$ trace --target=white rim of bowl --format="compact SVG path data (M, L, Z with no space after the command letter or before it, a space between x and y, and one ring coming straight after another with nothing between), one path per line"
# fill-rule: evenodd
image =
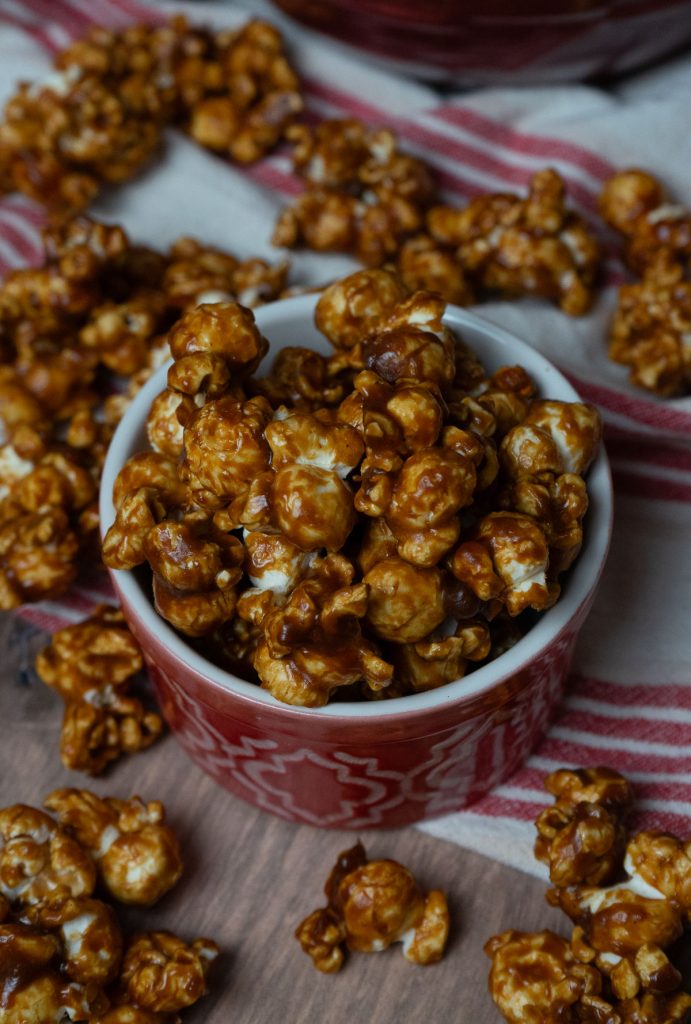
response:
M612 482L604 446L588 472L588 491L591 499L582 551L569 573L564 594L512 648L488 664L455 681L429 691L373 702L336 702L314 709L285 704L257 685L233 675L197 653L157 612L132 570L110 570L115 586L146 628L179 660L224 690L243 699L292 715L356 719L387 718L434 710L479 697L531 663L550 646L594 592L606 560L613 515ZM113 521L112 485L129 452L133 436L141 433L151 402L165 386L169 362L157 370L135 397L113 435L103 469L99 500L102 535ZM443 319L454 329L479 331L507 349L507 364L527 363L529 371L551 379L565 395L561 400L577 401L582 399L561 372L534 348L510 332L462 308L449 305ZM307 294L270 303L254 311L259 327L268 337L287 312L312 314L319 295Z

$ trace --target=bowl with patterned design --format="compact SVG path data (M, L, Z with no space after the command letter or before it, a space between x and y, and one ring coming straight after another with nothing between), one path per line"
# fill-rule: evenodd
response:
M546 728L565 689L574 646L593 601L608 549L612 519L611 479L605 453L601 449L588 474L589 509L584 524L584 543L579 557L567 574L559 601L539 616L516 644L462 678L434 689L378 701L338 700L321 707L299 707L279 702L268 691L218 666L156 614L149 575L139 570L111 570L112 580L128 623L142 648L164 717L183 749L204 771L242 800L291 821L320 827L353 828L398 826L460 810L506 779L522 763ZM534 379L541 395L571 403L579 398L564 376L531 346L468 311L449 306L443 320L471 346L491 373L502 366L521 364ZM148 447L145 424L152 401L166 385L167 368L162 366L144 386L126 412L111 443L102 478L100 508L103 531L114 521L113 483L128 458ZM313 324L316 295L302 295L257 309L256 323L272 345L267 360L284 346L305 345L327 354L329 345Z

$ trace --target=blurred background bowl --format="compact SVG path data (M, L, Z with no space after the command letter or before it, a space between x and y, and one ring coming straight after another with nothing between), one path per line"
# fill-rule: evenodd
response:
M223 670L200 655L154 611L149 570L110 572L129 627L140 642L164 717L188 755L214 779L241 799L296 823L339 828L398 826L459 810L508 777L523 762L546 727L565 688L574 645L593 600L608 549L612 517L612 489L606 454L602 450L588 475L590 506L584 525L584 545L579 558L566 577L561 598L513 648L464 678L432 691L376 702L334 702L322 708L299 708L278 702L268 692ZM460 308L449 307L444 320L474 348L490 373L505 365L521 364L536 381L540 395L569 402L579 398L567 380L539 353L507 332ZM135 398L114 434L103 471L100 498L101 525L104 533L115 519L111 492L116 475L130 456L149 447L144 426L151 401L166 385L167 367L161 367ZM312 321L317 295L305 295L264 306L255 312L257 323L272 344L266 363L285 345L307 345L327 354L331 349Z
M530 84L567 82L626 73L658 59L691 42L691 4L686 0L486 0L480 4L466 0L437 0L427 4L414 0L273 0L279 8L302 23L366 53L393 70L433 80L445 80L463 86Z

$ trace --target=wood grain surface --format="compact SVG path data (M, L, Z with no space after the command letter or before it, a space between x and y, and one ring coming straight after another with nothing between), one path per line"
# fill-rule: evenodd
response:
M216 940L223 950L210 978L210 993L183 1016L187 1024L447 1024L497 1024L501 1020L487 993L488 961L481 947L488 936L510 927L532 930L550 927L565 933L563 917L544 903L544 887L541 882L411 828L361 833L370 857L396 858L412 870L423 886L442 888L448 895L452 917L452 934L445 958L437 965L424 968L408 964L397 946L377 955L353 954L337 976L319 975L292 935L295 927L306 914L324 902L322 887L339 851L356 842L354 833L295 826L245 805L204 776L169 736L144 753L117 763L106 776L94 781L61 768L57 744L63 702L35 676L32 661L48 637L8 613L0 618L0 702L1 740L0 807L19 801L38 805L55 786L87 786L100 794L162 799L184 850L186 870L177 888L151 910L122 912L123 923L132 928L167 928L189 939L203 934Z

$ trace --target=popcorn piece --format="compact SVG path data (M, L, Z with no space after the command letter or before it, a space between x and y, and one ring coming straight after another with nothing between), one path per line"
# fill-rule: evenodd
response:
M296 144L294 154L295 170L308 180L308 190L280 214L272 240L274 245L293 247L303 244L318 250L353 252L365 265L376 266L395 253L404 239L423 228L425 210L434 199L435 191L428 169L421 161L398 152L395 134L386 130L368 130L362 123L352 120L323 120L314 130L305 124L293 127L288 134Z
M94 984L105 985L116 977L121 962L123 941L119 923L113 909L101 901L84 896L65 898L59 897L31 906L24 917L34 926L54 932L59 936L61 951L61 968L70 980L83 984Z
M372 567L363 578L369 590L366 620L376 635L386 640L408 644L418 642L439 626L446 616L442 574L438 569L415 566L398 557L389 557Z
M474 301L473 291L461 267L450 250L440 245L428 235L421 234L409 239L400 247L397 260L397 270L405 286L412 292L420 290L438 292L447 302L463 306L472 305Z
M215 301L229 301L235 299L243 305L252 307L278 298L285 287L288 265L285 261L272 266L262 259L239 260L233 255L222 250L203 245L192 238L184 237L177 240L170 248L170 261L163 278L163 287L169 302L180 308L213 302L211 294L218 293L220 297Z
M622 816L628 813L633 803L633 791L629 782L618 772L605 766L575 769L565 768L554 771L546 777L544 785L548 792L555 796L560 803L576 804L586 802L599 805Z
M635 384L663 397L687 394L691 385L691 282L686 279L683 267L677 263L671 262L664 254L646 268L641 282L620 287L618 305L610 328L609 353L611 360L630 367L630 380Z
M404 955L410 962L425 965L437 962L443 954L449 931L449 914L444 894L437 889L423 895L410 871L395 861L385 860L368 861L363 845L359 842L355 847L342 852L326 883L327 907L313 912L297 928L295 934L304 951L310 955L316 968L325 973L337 972L343 964L343 942L352 951L381 952L394 942L402 941Z
M451 636L445 636L442 628L415 643L403 644L396 648L392 655L396 669L396 678L413 692L427 691L457 680L464 676L469 661L481 661L489 656L491 648L491 636L489 626L481 621L468 620L459 622Z
M691 211L669 201L660 182L644 171L634 169L619 172L607 181L600 197L600 210L605 221L626 238L626 261L633 271L642 273L662 257L665 261L686 264L691 256Z
M647 830L639 833L632 837L626 851L630 872L640 876L645 883L657 890L667 899L679 906L688 918L691 913L691 843L682 840L671 834L655 830Z
M545 169L532 177L527 198L523 199L511 194L490 194L478 197L461 210L440 206L429 211L427 229L436 241L455 250L457 259L469 280L479 289L508 296L535 295L556 302L569 315L581 315L590 308L599 262L597 242L582 219L565 206L564 182L553 169Z
M212 510L220 508L247 492L253 480L269 468L270 450L264 436L264 429L274 413L265 399L255 398L242 402L230 396L208 402L185 427L182 472L198 505Z
M354 569L343 556L332 555L316 563L305 577L291 592L286 602L274 606L265 604L258 617L265 637L258 643L254 657L254 665L263 687L278 699L291 704L311 707L325 705L334 689L363 680L375 691L391 683L392 667L380 658L374 646L362 636L360 623L367 611L367 585L353 583Z
M513 617L529 607L539 610L551 607L559 596L559 585L549 581L547 577L549 554L545 536L538 524L527 516L506 512L493 512L481 520L475 531L476 539L463 542L455 551L450 563L451 570L458 579L465 584L482 600L498 599Z
M148 748L159 738L163 731L163 719L155 712L146 710L141 701L106 688L90 691L83 699L69 702L65 708L60 739L60 754L63 765L69 769L95 775L100 775L110 763L124 754L132 754Z
M327 287L319 298L315 311L315 324L337 349L351 349L377 329L382 320L402 301L406 298L407 290L396 275L384 269L370 269L356 272Z
M28 513L9 498L0 507L0 609L7 610L20 606L23 602L54 598L65 592L76 576L75 558L79 547L78 539L70 526L68 517L64 511L53 508L43 513Z
M295 464L282 467L275 474L271 482L271 523L302 551L316 551L325 547L330 553L342 549L356 521L353 493L337 472L312 465Z
M211 965L218 955L218 947L211 940L200 938L188 945L170 932L158 931L139 933L133 936L125 952L122 970L122 982L130 999L138 1006L156 1013L174 1013L197 1002L206 991L206 975Z
M492 961L489 979L490 995L505 1019L513 1024L542 1024L559 1021L593 1020L601 1024L620 1024L620 1020L600 997L602 989L602 977L596 968L579 962L566 940L549 931L531 933L509 930L489 939L485 945L485 951Z
M172 356L176 361L187 355L201 352L219 356L223 359L231 373L252 374L268 349L268 343L257 329L252 311L234 302L222 302L197 306L187 311L169 332L168 339Z
M101 882L116 900L124 903L147 907L154 904L178 881L183 867L178 842L173 832L164 822L164 807L156 801L145 804L136 796L127 801L114 798L101 798L85 790L71 789L57 789L46 798L45 805L56 814L60 822L94 858Z
M368 368L375 371L383 380L393 383L402 378L409 378L442 386L451 382L455 374L453 334L441 323L446 303L435 293L418 292L394 306L382 328L365 341L364 355Z
M63 1020L91 1021L91 1013L100 1004L99 993L89 993L80 985L68 982L59 974L55 963L59 950L59 943L54 936L41 934L21 923L11 924L0 924L0 947L3 951L0 974L3 996L2 1002L3 1024L62 1024Z
M43 812L23 804L17 804L0 810L0 891L9 902L25 906L38 903L53 896L89 896L95 887L96 877L94 866L85 850Z
M43 681L54 689L67 701L82 699L88 692L108 687L122 689L134 675L143 669L143 660L139 646L127 627L121 610L101 604L88 619L57 631L46 648L39 653L36 660L36 670Z
M256 379L252 383L252 388L269 400L274 410L284 405L294 408L312 409L337 405L343 397L345 390L345 383L332 373L330 361L316 351L296 346L287 346L277 353L270 375Z

